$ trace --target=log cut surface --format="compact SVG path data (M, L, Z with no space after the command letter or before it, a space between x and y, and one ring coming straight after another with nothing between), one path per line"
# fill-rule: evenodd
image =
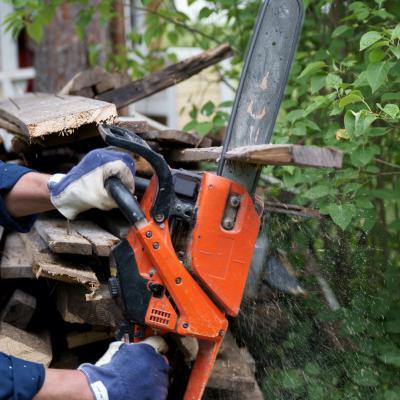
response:
M38 93L34 94L30 93L18 98L9 98L0 103L0 117L12 123L18 127L23 135L29 138L33 138L40 137L54 133L68 134L82 125L105 122L111 122L117 115L115 105L101 101L77 96L62 96L51 94Z
M267 144L265 145L259 145L238 147L226 153L226 158L229 159L252 164L267 165L288 165L303 166L325 168L336 168L338 169L342 167L343 156L342 152L328 148L322 148L313 146L291 145L281 145ZM170 160L178 162L218 161L221 155L222 147L176 150L170 153Z

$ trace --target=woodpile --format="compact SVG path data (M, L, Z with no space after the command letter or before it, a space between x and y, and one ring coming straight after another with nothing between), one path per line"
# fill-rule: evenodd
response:
M120 213L115 210L109 213L93 211L82 214L77 221L67 221L55 212L42 215L28 234L1 231L0 290L0 351L57 368L75 368L82 362L92 362L102 355L123 319L122 312L108 294L106 283L114 269L110 254L112 249L127 233L129 226ZM126 78L97 70L81 72L58 94L29 94L21 98L7 99L0 103L0 127L4 150L0 154L2 160L15 162L48 173L66 172L91 149L104 146L97 132L96 125L102 122L109 122L136 132L155 150L161 152L172 167L187 166L191 168L201 168L201 161L216 162L222 150L209 138L170 129L145 118L117 117L118 109L184 80L230 55L230 47L224 45L150 75L138 81L127 83ZM216 364L206 397L213 398L217 395L223 398L262 399L262 394L256 382L254 361L246 349L240 349L232 336L228 335ZM291 145L267 145L238 149L228 153L229 158L264 165L292 165L340 168L342 154L329 149ZM154 172L146 161L135 155L138 176L149 177ZM309 212L270 204L271 209L281 209L285 212Z

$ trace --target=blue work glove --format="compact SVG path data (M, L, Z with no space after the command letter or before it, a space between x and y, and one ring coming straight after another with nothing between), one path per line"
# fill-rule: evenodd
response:
M169 376L169 367L165 359L160 353L165 353L168 349L164 340L160 337L151 337L138 344L129 344L121 342L117 342L111 343L109 349L105 354L95 365L89 364L82 364L79 368L87 378L95 400L165 400L168 394Z
M68 219L73 219L80 213L92 208L97 208L103 210L109 210L117 207L116 203L108 194L104 187L104 183L107 178L114 176L118 177L133 194L134 190L134 184L135 166L134 161L128 154L114 150L106 149L98 149L90 152L83 158L79 164L74 167L66 174L56 174L50 177L48 184L50 199L55 208Z

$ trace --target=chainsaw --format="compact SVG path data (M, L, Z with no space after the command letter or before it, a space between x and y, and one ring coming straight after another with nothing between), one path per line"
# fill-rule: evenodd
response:
M184 400L197 400L201 399L228 326L228 317L238 316L253 253L260 227L263 205L255 194L261 167L227 159L227 152L239 146L264 144L270 141L297 45L303 16L302 0L266 0L260 10L246 58L226 134L217 173L205 172L201 173L171 169L161 155L151 149L146 142L133 132L111 125L100 125L99 130L106 144L128 150L146 159L155 172L151 180L136 178L136 192L144 192L140 203L115 176L105 182L106 189L114 199L131 226L126 239L120 242L112 251L118 275L110 280L111 295L120 299L127 320L132 328L133 341L139 341L150 335L170 333L197 338L199 345L199 351L191 369L184 395Z

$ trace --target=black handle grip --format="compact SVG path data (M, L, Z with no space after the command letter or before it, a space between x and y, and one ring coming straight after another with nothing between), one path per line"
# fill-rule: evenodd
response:
M149 162L153 168L158 181L158 190L150 213L153 219L160 223L170 216L172 204L174 204L175 196L171 172L168 165L162 156L152 150L144 140L134 133L116 126L102 124L98 126L100 134L105 142L109 145L115 146L129 150L141 156Z
M111 177L106 180L104 185L109 195L113 198L128 221L133 225L142 220L145 220L145 215L140 206L139 202L118 178L114 177Z

